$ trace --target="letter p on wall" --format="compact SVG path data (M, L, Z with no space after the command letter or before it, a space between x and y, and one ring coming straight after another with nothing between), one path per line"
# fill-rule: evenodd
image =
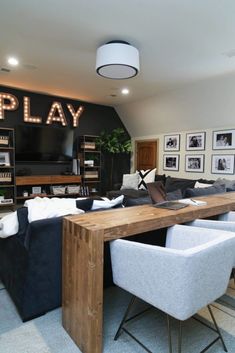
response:
M15 96L11 94L5 93L0 92L0 120L2 120L5 118L4 114L5 110L15 110L17 109L19 104L18 100Z

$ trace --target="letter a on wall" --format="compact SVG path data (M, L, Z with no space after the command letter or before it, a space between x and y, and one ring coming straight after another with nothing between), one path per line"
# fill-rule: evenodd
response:
M67 123L61 103L57 102L53 102L53 103L49 112L47 119L46 124L51 124L54 122L60 122L63 126L67 126Z

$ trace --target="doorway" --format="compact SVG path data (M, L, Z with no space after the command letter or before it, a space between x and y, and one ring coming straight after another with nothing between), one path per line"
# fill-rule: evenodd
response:
M135 164L136 170L142 170L153 169L158 167L158 139L156 140L140 140L135 142Z

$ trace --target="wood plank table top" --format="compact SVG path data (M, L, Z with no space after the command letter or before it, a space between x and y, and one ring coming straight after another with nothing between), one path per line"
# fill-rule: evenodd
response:
M151 205L146 205L88 213L80 215L64 217L63 226L63 266L62 271L63 275L62 296L62 322L65 329L79 347L82 353L102 353L103 319L103 273L104 251L104 242L170 226L191 221L200 218L206 218L227 212L235 209L235 192L213 195L205 197L201 197L195 198L208 202L203 206L189 206L178 211L156 208Z
M167 227L176 224L184 223L199 218L204 218L223 213L235 208L235 192L231 192L229 193L193 198L199 200L206 201L208 205L202 206L191 206L178 210L172 210L156 208L149 204L138 206L101 211L66 217L66 219L74 224L78 224L88 230L104 230L104 241L108 241L119 238L152 230Z

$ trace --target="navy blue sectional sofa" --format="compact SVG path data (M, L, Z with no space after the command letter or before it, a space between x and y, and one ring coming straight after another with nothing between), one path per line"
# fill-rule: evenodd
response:
M0 277L17 308L22 320L26 321L43 314L61 305L62 269L62 217L45 219L28 223L28 211L26 207L22 207L17 210L17 214L19 223L19 230L17 234L4 239L0 239ZM130 239L164 246L165 242L165 230L159 230L132 237ZM109 244L105 242L104 271L104 287L113 285L110 261ZM169 193L179 188L184 189L194 185L196 181L174 178L170 178L165 184ZM146 192L138 197L126 197L126 205L131 206L152 202Z

